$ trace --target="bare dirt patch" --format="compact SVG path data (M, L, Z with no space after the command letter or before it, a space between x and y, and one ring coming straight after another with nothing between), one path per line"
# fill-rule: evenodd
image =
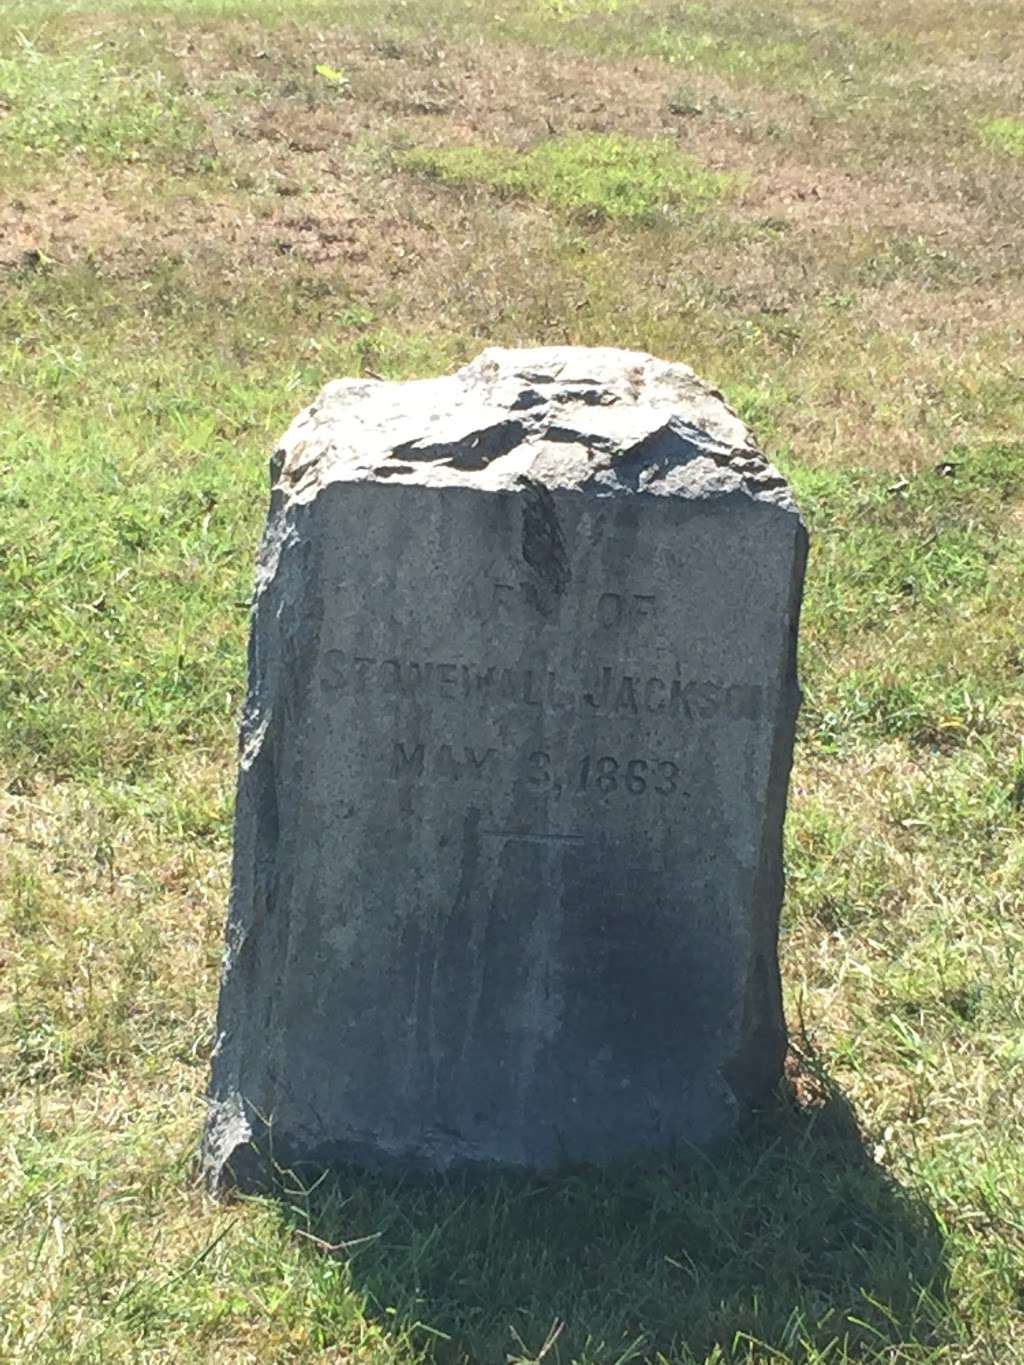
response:
M746 207L766 216L776 216L798 226L843 226L848 228L935 231L944 230L962 232L975 225L966 210L940 201L924 200L884 177L867 176L824 165L816 165L781 158L767 165L761 157L750 158L750 185L744 200Z
M118 204L110 195L103 176L84 167L79 174L70 177L66 174L45 189L26 190L9 199L0 198L0 266L34 268L44 265L50 260L62 262L85 255L130 231L137 221L137 213L126 205Z
M776 220L803 241L834 229L893 230L983 240L988 219L988 191L975 204L928 189L917 175L870 175L800 154L800 146L814 137L807 103L784 92L734 88L718 74L646 60L596 60L579 54L481 42L463 46L425 39L405 41L290 25L268 32L253 22L181 30L162 25L163 38L207 125L216 160L211 176L185 181L162 175L158 184L143 165L97 172L84 165L75 176L0 203L0 264L33 267L43 256L60 262L92 257L130 269L142 253L199 256L229 252L244 266L300 261L317 270L346 270L357 288L401 277L415 257L438 251L438 237L461 230L455 199L405 177L397 186L373 153L401 141L439 145L485 141L526 148L549 136L580 132L666 137L713 169L742 173L747 187L736 212L756 224ZM335 84L318 73L318 66L340 73Z
M384 193L374 203L354 185L329 184L320 192L295 195L268 190L254 202L250 197L172 183L155 196L143 173L113 169L98 175L85 171L74 182L27 193L0 205L0 267L28 270L88 262L112 277L145 273L156 259L169 257L209 265L217 261L229 273L275 270L293 261L343 274L356 292L402 276L414 260L429 254L437 235L415 218L412 204L399 209ZM422 210L424 193L417 196Z
M1024 339L1024 297L998 284L944 291L926 290L907 284L863 292L859 300L861 311L874 317L884 329L898 328L927 332L933 342L943 335L961 344L982 332L999 330L1009 335L1016 329Z

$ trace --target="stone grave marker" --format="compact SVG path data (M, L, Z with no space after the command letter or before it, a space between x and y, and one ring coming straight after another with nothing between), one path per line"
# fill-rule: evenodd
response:
M263 1188L279 1170L389 1159L432 1169L482 1161L534 1168L616 1160L714 1140L777 1084L786 1044L777 961L777 924L783 888L781 838L797 706L796 642L807 536L788 487L723 400L685 366L612 349L489 350L454 376L408 382L337 380L293 423L272 463L272 503L258 566L241 755L232 892L204 1160L212 1187Z

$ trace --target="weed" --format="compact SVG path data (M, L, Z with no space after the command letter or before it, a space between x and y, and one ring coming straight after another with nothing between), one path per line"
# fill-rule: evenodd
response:
M1003 117L988 120L982 123L979 130L984 143L990 147L1017 157L1024 157L1024 119L1009 117Z
M349 78L345 72L325 63L317 65L315 69L316 74L329 84L339 91L346 91L350 84Z

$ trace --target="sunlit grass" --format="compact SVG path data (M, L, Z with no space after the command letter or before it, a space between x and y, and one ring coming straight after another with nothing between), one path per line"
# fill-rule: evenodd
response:
M62 161L83 158L96 165L189 156L195 161L202 142L203 127L191 116L186 93L159 67L133 73L122 71L99 44L84 51L49 52L19 33L9 56L0 48L0 168L6 179L38 180Z
M1024 472L1019 221L1024 185L1013 116L978 125L978 110L1005 108L1005 76L1024 40L1018 17L1001 8L999 52L977 61L990 20L945 0L825 8L556 0L493 8L471 0L295 5L294 0L14 0L0 10L0 1073L5 1122L0 1179L0 1357L20 1362L271 1361L712 1365L962 1365L1023 1360L1024 1054ZM448 371L489 344L571 342L639 347L689 362L723 388L794 483L814 536L802 630L803 709L787 831L785 981L803 1110L784 1106L709 1161L652 1170L417 1185L352 1171L290 1204L212 1205L194 1184L229 875L232 793L253 556L266 509L268 453L290 418L335 374L416 375Z
M675 208L695 210L737 187L738 177L711 172L667 143L648 142L616 135L581 135L544 141L525 152L494 146L414 148L396 153L396 162L402 167L455 185L482 185L504 195L532 197L580 218L649 222Z
M1024 157L1024 119L1011 117L1003 117L987 120L980 125L980 130L983 141L989 146L1017 157Z

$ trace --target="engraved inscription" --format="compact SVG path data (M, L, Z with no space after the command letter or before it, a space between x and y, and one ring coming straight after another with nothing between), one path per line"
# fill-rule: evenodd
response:
M492 581L468 584L460 595L460 607L470 615L482 619L489 616L501 622L534 621L540 616L556 620L561 605L556 593L553 601L544 600L545 610L540 610L535 582ZM605 592L587 604L587 611L601 628L636 627L656 617L656 597L653 593L633 592Z
M598 599L597 614L599 624L604 627L612 627L644 621L654 616L655 600L654 595L638 594L625 595L607 591Z
M473 781L492 778L498 755L496 750L444 744L430 747L424 743L410 744L395 740L392 747L390 777L397 779L413 779L434 778L453 781L465 778Z
M445 744L408 743L397 740L392 743L389 774L392 780L418 782L449 782L504 779L523 782L531 792L558 797L571 794L594 793L605 796L613 795L670 797L680 791L681 770L676 760L654 755L645 757L605 754L586 754L576 760L560 761L547 751L537 750L515 755L500 754L497 750Z
M324 655L320 682L325 691L356 697L379 693L424 701L437 700L475 702L484 710L504 711L513 708L559 711L583 709L607 716L663 715L669 719L742 721L755 721L761 712L762 688L755 684L727 684L710 680L665 678L649 673L626 673L605 665L589 678L566 677L551 669L514 668L495 663L472 664L447 660L380 659L329 649Z
M621 790L631 795L641 796L649 790L666 797L677 792L680 769L676 762L668 759L622 758L611 755L585 756L567 781L554 774L551 755L544 751L536 751L528 755L528 784L539 789L551 787L557 795L571 785L579 791L595 790L605 795Z

